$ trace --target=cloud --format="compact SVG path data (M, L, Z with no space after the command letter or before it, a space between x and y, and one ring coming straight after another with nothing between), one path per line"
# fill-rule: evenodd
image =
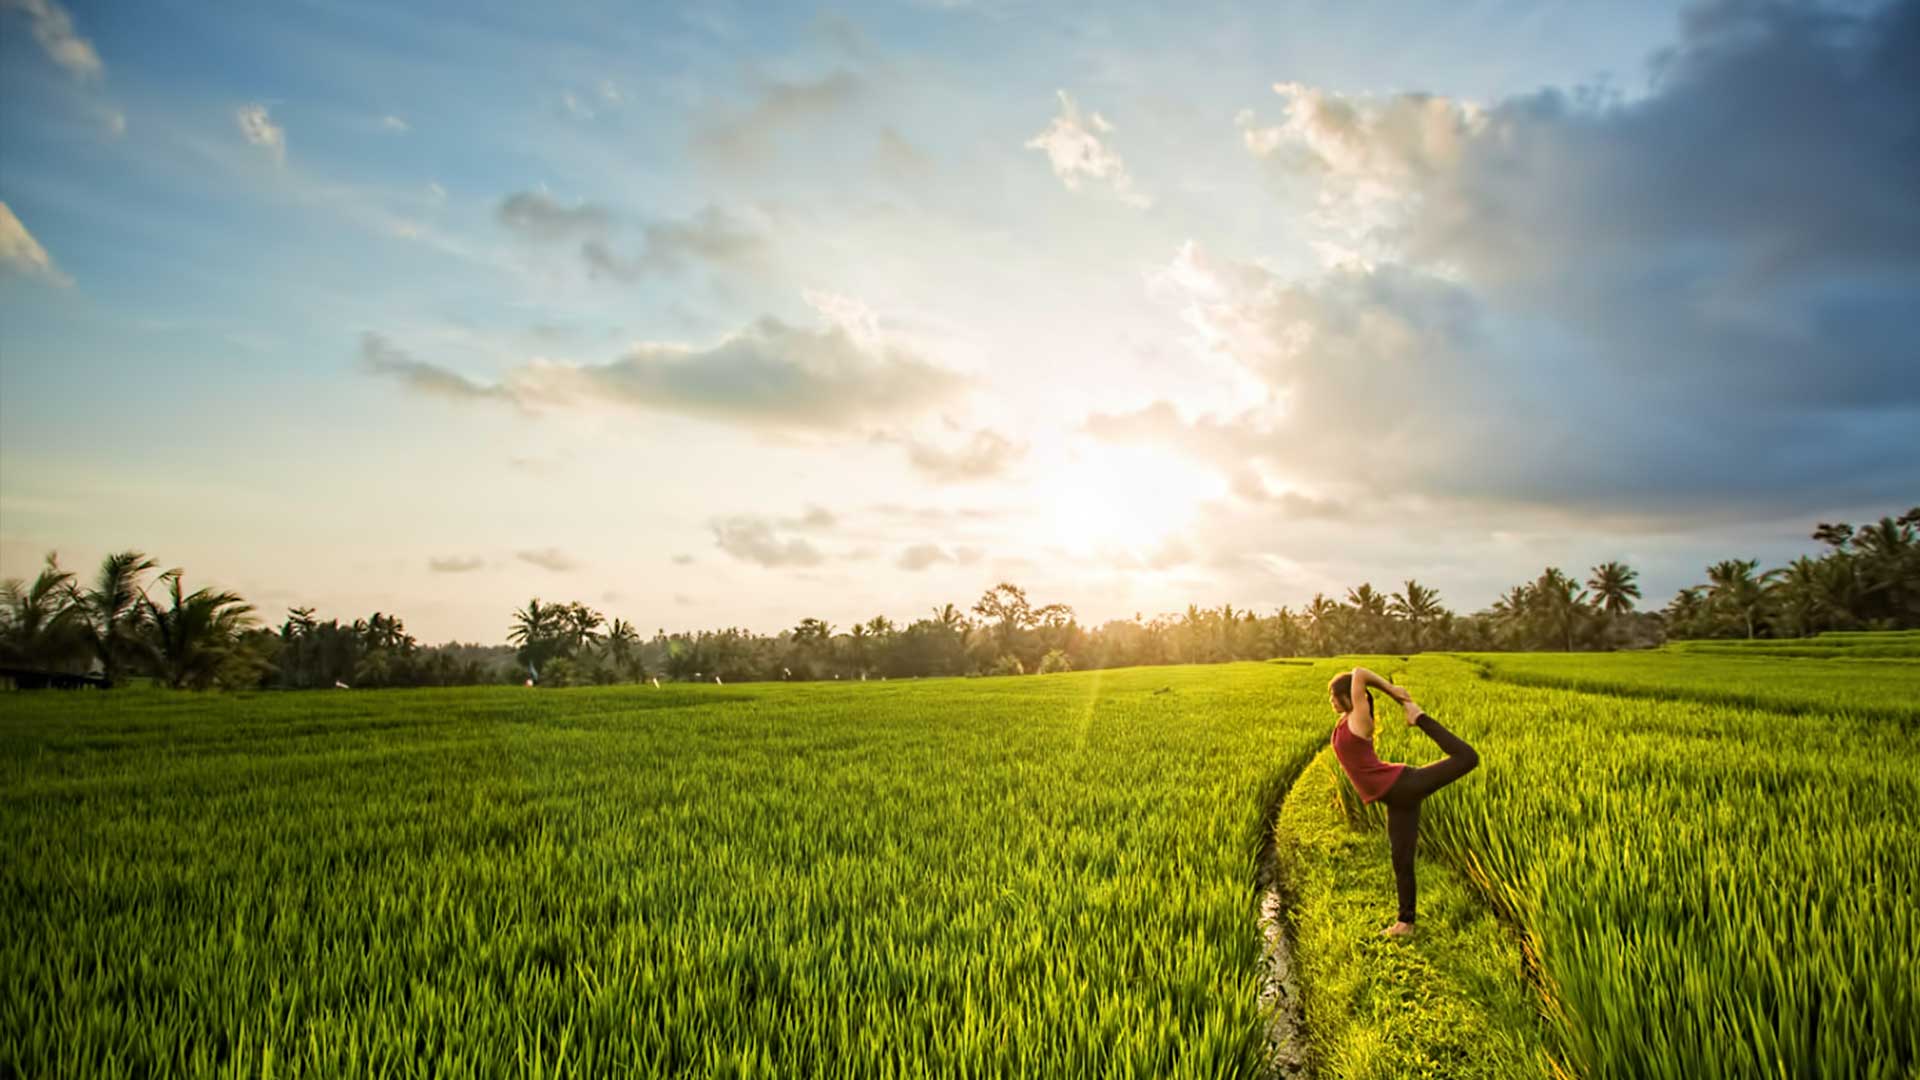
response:
M913 438L903 439L910 463L916 468L940 481L950 483L979 481L1003 475L1025 456L1028 447L991 430L983 429L975 432L960 448L948 449Z
M711 346L698 348L680 344L644 343L606 364L573 364L538 360L509 372L500 384L481 384L442 367L414 360L374 333L364 336L362 346L363 365L370 373L395 378L416 391L455 400L495 400L537 410L562 410L593 406L612 406L665 412L761 430L800 433L846 433L922 411L958 395L969 380L884 341L860 342L841 325L809 330L767 316Z
M744 112L708 121L696 128L692 141L695 152L715 163L738 168L759 165L772 153L781 137L792 131L804 129L849 108L862 97L866 89L862 78L846 70L837 70L813 81L765 83L754 102Z
M520 551L515 553L515 558L523 562L554 572L566 572L576 569L581 565L574 558L556 548L548 548Z
M803 514L797 517L783 519L780 523L783 527L798 529L829 529L835 526L837 522L835 515L824 507L814 505L808 507Z
M718 206L709 206L683 220L657 219L641 226L643 246L632 256L620 254L614 247L615 215L606 207L590 203L564 205L539 192L517 192L505 198L496 212L499 222L520 238L535 244L578 243L578 252L591 277L633 281L652 274L678 272L697 262L723 266L745 265L756 258L764 244L761 235L736 215Z
M938 563L957 563L963 565L970 565L979 561L983 553L980 548L964 546L956 548L951 552L937 544L919 543L903 549L895 564L900 569L911 572L921 572Z
M1270 407L1216 423L1284 474L1504 506L1685 515L1725 512L1804 513L1825 505L1897 500L1912 490L1911 432L1920 428L1920 346L1909 313L1920 308L1920 203L1910 192L1920 159L1910 120L1920 109L1920 7L1911 0L1863 11L1724 1L1693 9L1678 44L1658 59L1651 93L1631 100L1551 90L1479 105L1421 94L1362 99L1281 83L1288 116L1272 128L1239 118L1248 148L1314 188L1326 230L1365 240L1371 254L1310 277L1286 278L1188 246L1167 272L1202 343L1260 378L1271 395ZM1203 445L1219 432L1191 431Z
M672 562L677 565L692 565L695 561L694 557L690 554L683 553L672 556Z
M383 131L396 134L407 134L410 130L410 124L403 118L397 115L389 114L381 117L380 126Z
M786 566L816 566L825 560L823 554L806 540L798 538L783 539L776 535L774 523L765 518L751 515L736 515L711 522L717 547L736 559L770 568Z
M922 543L913 545L903 550L896 563L897 568L912 572L922 571L936 563L953 561L952 557L939 545Z
M653 274L677 272L696 262L725 266L747 265L760 251L763 239L738 219L720 208L711 206L683 221L659 220L643 226L644 246L635 257L618 256L604 240L594 239L583 242L580 252L592 276L631 281Z
M464 573L474 571L484 567L485 561L478 557L457 556L431 557L428 564L431 572L438 573Z
M273 122L265 104L249 104L235 110L236 125L249 143L264 149L271 155L277 164L284 164L286 150L284 129Z
M75 77L83 80L100 78L104 73L104 66L90 41L77 33L67 10L54 0L0 0L0 9L13 9L22 12L28 18L34 39L49 59Z
M17 275L34 278L64 287L72 285L72 279L58 269L49 255L4 201L0 201L0 273L8 276Z
M533 364L515 374L515 394L529 401L559 406L600 403L661 410L754 427L840 432L895 416L917 413L959 392L965 380L903 349L884 345L864 347L839 325L815 331L765 317L711 347L698 349L676 344L641 344L607 365Z
M395 379L415 392L457 401L478 400L512 401L512 396L504 387L478 383L448 369L412 358L377 333L367 332L362 335L360 353L362 368L371 374Z
M542 192L523 191L506 196L495 213L500 223L521 238L535 242L565 241L603 232L611 223L612 215L605 207L583 202L572 206L561 204Z
M1046 130L1026 142L1024 147L1045 152L1054 173L1069 190L1078 191L1083 179L1108 187L1122 203L1144 209L1151 205L1151 199L1137 189L1120 156L1108 145L1106 138L1115 128L1098 113L1084 115L1066 92L1062 89L1058 94L1061 110Z

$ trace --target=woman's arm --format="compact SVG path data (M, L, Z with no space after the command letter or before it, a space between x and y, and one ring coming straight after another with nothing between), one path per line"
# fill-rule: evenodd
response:
M1379 688L1395 701L1403 703L1411 696L1406 690L1368 669L1355 667L1353 675L1356 690L1360 689L1364 677L1365 684Z
M1374 718L1372 712L1372 704L1367 692L1368 687L1380 682L1379 677L1365 668L1356 666L1350 673L1350 708L1347 721L1350 730L1360 738L1371 738L1374 730Z

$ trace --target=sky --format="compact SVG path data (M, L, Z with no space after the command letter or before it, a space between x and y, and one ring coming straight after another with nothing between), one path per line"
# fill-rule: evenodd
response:
M1344 3L1055 5L993 2L811 6L444 3L128 4L0 0L0 576L31 576L48 550L78 570L129 547L249 599L270 624L296 603L340 619L396 611L422 640L500 641L527 598L584 601L643 630L915 618L1009 580L1091 622L1229 603L1261 611L1415 578L1467 613L1545 568L1630 562L1653 608L1725 557L1776 565L1807 551L1816 521L1871 521L1920 499L1920 3Z

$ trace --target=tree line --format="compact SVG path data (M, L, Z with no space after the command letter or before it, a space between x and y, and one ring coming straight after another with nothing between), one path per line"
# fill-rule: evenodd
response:
M108 555L88 582L61 568L52 553L34 581L10 580L0 587L0 667L36 672L94 672L110 687L134 675L182 689L438 686L533 682L554 686L670 680L731 681L849 679L1041 673L1094 668L1363 653L1402 654L1426 650L1595 650L1648 647L1677 638L1806 636L1828 630L1920 628L1920 507L1872 524L1820 523L1811 535L1828 549L1762 572L1755 560L1727 559L1706 568L1707 581L1681 589L1662 611L1639 611L1638 572L1617 560L1592 567L1584 581L1554 566L1504 592L1488 609L1462 616L1445 607L1436 591L1412 579L1386 593L1367 583L1263 615L1229 605L1083 626L1068 604L1035 602L1015 583L997 583L966 610L949 603L902 625L883 615L842 628L812 617L772 636L734 628L641 636L632 623L578 603L531 602L511 614L506 645L421 645L397 616L378 612L350 623L316 619L312 607L292 608L278 627L265 626L239 595L206 587L188 591L184 574L135 551Z

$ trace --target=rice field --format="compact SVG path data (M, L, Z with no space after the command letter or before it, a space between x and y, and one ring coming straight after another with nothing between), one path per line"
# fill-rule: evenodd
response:
M1325 679L1311 668L1247 665L956 682L546 691L512 688L227 697L163 694L14 694L0 702L0 842L8 854L0 880L0 1075L144 1075L1254 1076L1262 1050L1254 870L1267 808L1326 735L1318 715L1282 704L1312 699Z
M218 696L143 692L0 695L0 1076L1263 1076L1268 1069L1257 907L1259 852L1281 818L1315 1076L1457 1076L1475 1044L1501 1049L1475 1076L1908 1078L1920 1071L1920 830L1907 810L1920 795L1912 708L1920 667L1819 659L1784 662L1666 654L1376 658L1483 755L1483 768L1428 802L1422 852L1423 936L1405 946L1373 938L1393 913L1377 819L1348 805L1322 756L1332 719L1323 684L1351 660L883 683L537 690L515 688ZM1382 756L1419 762L1434 753L1417 732L1382 724ZM1324 1018L1364 1007L1385 1018L1376 1029Z

